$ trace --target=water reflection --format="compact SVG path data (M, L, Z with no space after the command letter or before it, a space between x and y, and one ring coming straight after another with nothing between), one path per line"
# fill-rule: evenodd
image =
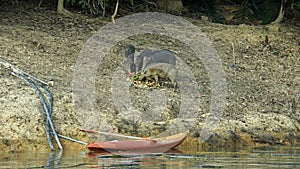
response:
M178 151L159 154L111 154L103 152L97 153L91 153L75 151L34 152L12 153L0 153L0 168L109 168L107 167L116 168L254 168L268 169L275 168L300 168L300 147L269 147L267 148L259 148L235 150L227 150L205 151L185 152L183 147L182 153Z
M49 153L49 154L45 168L49 169L52 168L59 168L60 161L62 157L62 150L58 151L59 152L53 151Z

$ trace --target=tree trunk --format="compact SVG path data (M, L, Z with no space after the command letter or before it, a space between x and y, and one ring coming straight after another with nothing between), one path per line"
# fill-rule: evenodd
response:
M60 14L61 14L68 17L72 17L72 13L65 9L63 5L64 4L64 0L58 0L57 9L57 13Z
M286 2L286 0L282 0L281 3L281 5L279 13L277 19L269 25L269 30L272 30L278 32L280 28L280 24L283 19L284 15L284 6Z

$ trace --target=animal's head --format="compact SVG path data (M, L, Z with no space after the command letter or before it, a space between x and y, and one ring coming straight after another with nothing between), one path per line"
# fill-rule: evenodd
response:
M127 45L125 48L125 57L129 57L128 56L135 53L135 47L132 45Z

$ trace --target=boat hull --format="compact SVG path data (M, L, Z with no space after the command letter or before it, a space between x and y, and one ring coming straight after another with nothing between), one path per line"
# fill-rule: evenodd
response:
M174 148L183 142L186 136L186 133L180 133L178 134L162 138L151 139L135 140L124 140L120 141L118 140L99 142L93 142L87 145L87 149L91 151L104 151L102 150L113 152L118 152L122 151L127 152L151 153L162 153Z

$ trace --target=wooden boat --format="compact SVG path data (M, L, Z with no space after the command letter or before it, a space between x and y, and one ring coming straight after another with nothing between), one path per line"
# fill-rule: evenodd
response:
M174 148L183 142L186 137L186 133L181 133L170 136L161 138L150 139L132 140L117 140L109 141L97 142L93 142L87 145L87 149L91 151L104 151L102 150L109 151L119 152L121 151L139 153L162 153Z

